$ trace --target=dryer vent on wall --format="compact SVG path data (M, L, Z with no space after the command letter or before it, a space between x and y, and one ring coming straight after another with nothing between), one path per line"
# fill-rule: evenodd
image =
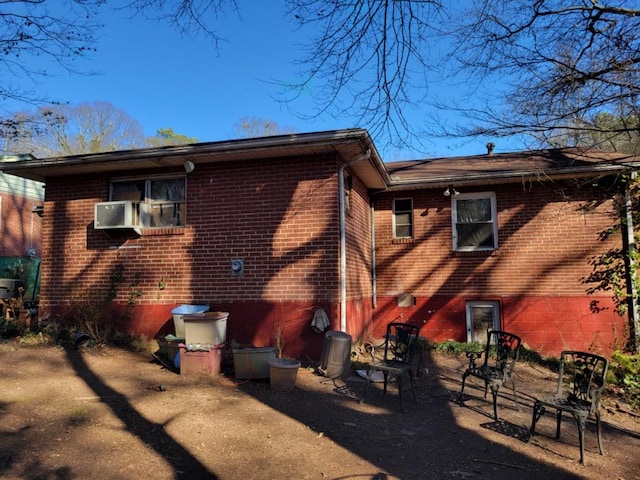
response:
M416 300L414 296L410 294L400 294L397 298L397 303L399 307L411 307L416 305Z

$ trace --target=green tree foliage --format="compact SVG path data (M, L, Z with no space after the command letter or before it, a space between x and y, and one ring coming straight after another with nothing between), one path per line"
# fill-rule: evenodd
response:
M640 354L630 355L616 350L612 355L609 371L607 376L607 380L610 385L609 390L630 404L636 410L640 409Z
M146 138L147 145L151 147L158 147L172 145L182 145L195 143L199 142L197 138L174 132L173 128L170 127L158 129L155 136Z
M25 112L18 112L0 122L0 144L5 154L32 154L37 157L94 153L144 147L154 147L189 144L198 142L197 138L177 133L170 127L159 129L154 137L143 138L141 125L122 110L106 102L93 102L76 106L60 105L42 107L31 113Z
M582 279L587 288L587 294L609 292L619 315L629 317L628 336L628 344L619 346L630 351L640 352L640 335L636 304L637 300L637 292L640 292L640 278L638 274L638 267L640 260L640 251L637 247L640 241L640 233L637 227L640 223L640 181L633 175L624 175L606 189L616 189L620 192L613 197L616 203L615 207L612 212L612 226L600 233L600 239L606 241L613 237L623 238L620 246L604 250L592 256L590 263L592 270L588 276ZM595 300L591 306L595 312L599 310L598 304Z
M640 154L640 123L637 116L622 117L613 115L606 112L597 113L590 124L594 128L587 129L576 142L579 145L596 146L605 150L626 153L634 155Z

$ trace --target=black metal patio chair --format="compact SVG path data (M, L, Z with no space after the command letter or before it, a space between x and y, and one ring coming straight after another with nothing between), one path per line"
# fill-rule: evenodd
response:
M562 351L560 359L556 393L554 395L534 400L533 415L529 439L535 434L536 423L549 407L556 410L556 439L560 439L560 429L563 411L571 414L576 421L578 428L580 455L580 463L585 465L584 444L584 434L588 417L592 415L596 417L597 441L601 456L605 454L601 437L601 427L599 407L599 403L604 390L609 362L605 357L587 352L575 351Z
M401 322L392 322L387 325L384 346L384 351L382 359L372 361L368 366L365 387L360 403L364 402L371 379L372 374L376 371L382 372L384 381L383 394L386 395L389 376L390 374L396 379L402 414L405 412L403 394L403 378L408 376L414 400L417 404L417 398L415 392L415 385L413 356L416 350L419 336L419 327L415 325ZM373 357L376 352L372 352Z
M463 394L467 377L471 376L483 380L485 388L484 393L485 398L490 387L492 393L494 418L498 422L497 403L499 388L507 382L511 385L516 406L519 412L520 408L517 399L513 374L519 355L521 340L519 336L505 331L497 330L489 330L486 345L483 351L473 352L468 352L469 365L462 376L462 385L458 400L459 404L463 405ZM480 364L479 359L484 359Z

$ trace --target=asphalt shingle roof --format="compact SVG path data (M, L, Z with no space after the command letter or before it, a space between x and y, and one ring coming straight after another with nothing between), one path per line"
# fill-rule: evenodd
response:
M457 157L449 157L385 163L393 185L423 183L440 184L444 182L472 182L482 180L504 180L526 177L538 176L555 177L565 175L577 176L618 171L625 168L634 169L640 165L638 157L625 154L575 148L569 149L554 149Z

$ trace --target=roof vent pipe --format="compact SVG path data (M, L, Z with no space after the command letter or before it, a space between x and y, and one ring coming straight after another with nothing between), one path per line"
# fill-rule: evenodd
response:
M487 151L487 155L493 155L493 150L494 152L495 144L492 142L490 142L486 144Z

